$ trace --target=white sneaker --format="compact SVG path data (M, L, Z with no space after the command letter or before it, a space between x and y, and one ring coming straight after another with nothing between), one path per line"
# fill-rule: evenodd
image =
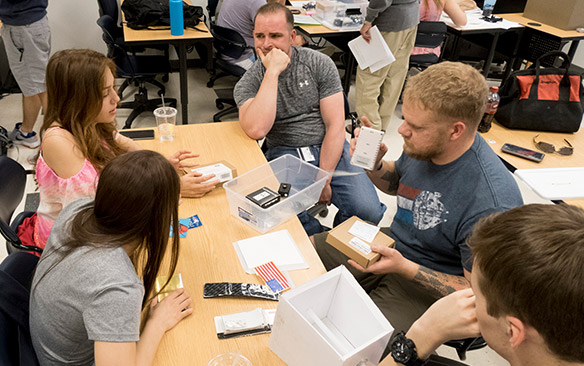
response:
M12 131L9 136L15 145L21 145L32 149L36 148L40 146L40 140L35 131L25 134L20 131L21 123L17 123Z

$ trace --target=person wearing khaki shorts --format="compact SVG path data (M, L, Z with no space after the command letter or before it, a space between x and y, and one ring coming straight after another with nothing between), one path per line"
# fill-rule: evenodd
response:
M23 94L23 122L16 124L14 130L10 133L10 137L15 144L19 144L31 148L39 147L40 141L33 129L41 108L46 108L45 77L45 72L50 54L51 35L46 12L49 0L27 0L14 3L0 1L0 19L2 23L2 37L11 70Z
M372 26L377 26L396 59L393 63L373 73L367 67L364 71L357 67L356 90L356 111L359 116L366 116L376 130L386 130L398 101L408 69L410 55L414 45L419 17L419 0L371 0L368 7L364 25L361 29L361 34L366 41L370 40L371 36L369 32Z

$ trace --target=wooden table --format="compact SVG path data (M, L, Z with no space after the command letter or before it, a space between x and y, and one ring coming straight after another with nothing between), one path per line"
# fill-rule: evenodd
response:
M502 126L494 122L489 132L481 134L494 151L498 154L512 172L517 169L559 168L570 167L580 167L584 166L584 133L579 131L573 134L519 130L512 130ZM567 139L574 148L574 154L570 156L564 156L557 154L552 154L546 153L544 159L539 163L535 162L502 152L501 148L506 142L533 150L538 151L533 142L533 137L539 134L538 141L544 141L552 144L558 149L565 144L563 140ZM584 208L584 199L577 200L565 200L564 202L577 205Z
M214 316L253 310L258 307L266 308L277 308L277 302L254 299L228 298L203 299L203 284L209 282L230 282L263 283L258 276L246 274L242 268L232 245L235 241L259 235L254 229L230 215L225 191L221 187L198 199L182 199L178 215L183 218L198 214L203 226L189 230L187 237L181 240L181 251L177 269L182 275L185 288L193 298L194 313L166 334L162 340L155 359L154 365L191 366L205 366L214 355L226 352L239 352L249 359L253 365L285 365L268 347L269 334L265 334L219 341L216 334ZM246 136L237 122L224 122L176 126L174 142L160 142L156 130L156 140L138 141L142 147L158 151L167 156L179 149L189 149L202 155L196 161L203 164L226 160L236 167L238 175L267 162L256 141ZM298 219L294 217L272 230L288 229L310 268L303 270L290 271L293 282L299 285L326 272Z
M123 23L124 41L131 44L140 45L167 44L171 44L175 47L179 61L180 87L180 95L182 118L182 124L188 124L188 89L187 66L187 46L194 44L199 43L205 46L207 50L207 69L211 70L213 66L213 61L212 36L204 22L202 21L195 27L200 30L186 28L183 35L179 36L171 36L170 29L158 30L135 30L128 27L125 21Z
M509 14L498 14L498 16L510 21L516 22L528 28L536 30L558 38L561 40L561 45L560 49L568 42L572 42L568 54L572 60L573 59L580 40L584 39L584 33L581 33L574 30L570 31L565 30L554 27L541 22L524 17L522 13L511 13Z
M475 12L467 12L468 22L466 26L457 26L452 21L444 12L439 20L444 22L448 28L448 33L456 37L452 45L453 51L453 60L457 60L459 53L459 38L469 35L487 34L492 36L491 42L487 56L484 64L482 73L486 77L488 76L500 36L505 33L512 32L521 32L524 27L520 25L501 24L501 22L491 23L481 19L483 15ZM517 40L514 48L517 49L520 41L521 36L517 36ZM511 71L507 65L505 72L506 75ZM497 16L503 16L497 13Z

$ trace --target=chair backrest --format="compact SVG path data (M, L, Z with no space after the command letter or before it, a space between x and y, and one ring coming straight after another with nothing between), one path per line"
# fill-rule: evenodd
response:
M5 156L0 156L0 181L0 231L5 238L12 241L19 240L10 228L10 221L15 210L22 200L26 185L26 171L19 163Z
M32 344L29 326L29 306L30 288L33 272L39 258L29 253L23 252L15 252L6 257L0 265L0 287L2 291L0 295L0 365L26 365L34 366L39 365Z
M436 21L421 21L418 26L415 42L415 47L435 48L441 45L444 40L446 36L447 31L447 27L444 22Z
M118 0L98 0L99 12L99 16L108 15L113 19L114 23L117 27L119 14Z
M217 19L216 12L217 8L219 1L220 0L208 0L206 8L208 13L209 20L209 24L210 28L214 27L216 23L216 17Z
M235 30L216 25L212 28L211 32L213 36L213 43L216 50L219 54L225 55L235 59L239 59L246 49L254 49L247 45L243 37Z
M114 60L117 70L117 77L130 77L136 74L136 67L128 55L126 45L118 43L116 40L115 34L117 26L111 16L107 15L103 15L96 21L102 30L102 37L108 48L108 57Z

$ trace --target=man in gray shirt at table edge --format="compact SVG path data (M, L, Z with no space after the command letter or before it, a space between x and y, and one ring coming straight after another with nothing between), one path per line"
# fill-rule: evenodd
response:
M334 226L354 215L376 224L381 220L386 207L380 202L374 187L361 168L350 165L349 146L345 140L344 123L344 99L338 71L329 57L309 49L292 47L297 32L293 29L293 16L287 8L274 2L260 7L255 19L254 38L256 51L261 61L254 64L236 85L234 95L239 108L239 117L242 128L249 137L257 140L265 138L267 160L272 160L285 154L291 154L332 173L336 170L349 173L330 177L326 183L319 199L320 203L333 203L339 210L334 221ZM298 216L309 236L323 230L318 220L303 212Z

